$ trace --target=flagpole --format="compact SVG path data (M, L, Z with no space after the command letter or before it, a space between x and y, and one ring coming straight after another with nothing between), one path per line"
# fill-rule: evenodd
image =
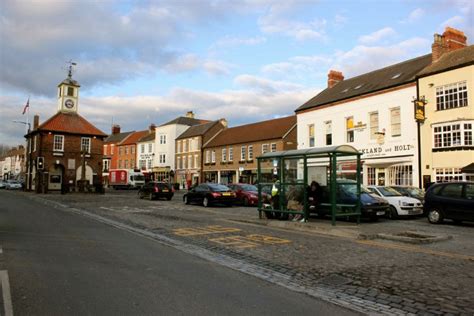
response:
M26 127L27 131L26 134L28 134L30 130L29 115L29 108L30 108L29 104L30 96L28 98L28 104L27 113L26 124L27 122Z

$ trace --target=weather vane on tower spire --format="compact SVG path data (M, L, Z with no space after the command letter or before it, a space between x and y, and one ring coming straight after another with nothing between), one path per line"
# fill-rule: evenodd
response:
M69 60L69 61L65 63L69 64L68 67L68 78L70 79L72 78L73 66L76 66L77 64L78 63L71 61L73 60Z

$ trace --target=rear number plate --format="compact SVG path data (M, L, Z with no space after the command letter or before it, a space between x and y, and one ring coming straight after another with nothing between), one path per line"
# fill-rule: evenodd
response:
M232 194L230 193L222 193L223 196L229 196Z

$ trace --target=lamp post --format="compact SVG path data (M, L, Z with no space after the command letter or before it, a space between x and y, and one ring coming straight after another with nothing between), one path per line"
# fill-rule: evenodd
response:
M28 139L27 137L25 148L25 160L27 159L28 162L28 166L25 170L27 174L27 179L25 182L25 191L29 186L30 178L32 177L31 172L32 174L32 161L31 152L28 152ZM28 134L31 130L31 124L28 122L16 120L11 121L18 124L24 124L28 128L26 132Z

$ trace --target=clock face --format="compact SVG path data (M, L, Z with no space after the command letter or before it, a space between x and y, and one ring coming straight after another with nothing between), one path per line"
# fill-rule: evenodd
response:
M70 99L67 99L64 104L66 107L66 108L70 109L74 107L74 101Z

